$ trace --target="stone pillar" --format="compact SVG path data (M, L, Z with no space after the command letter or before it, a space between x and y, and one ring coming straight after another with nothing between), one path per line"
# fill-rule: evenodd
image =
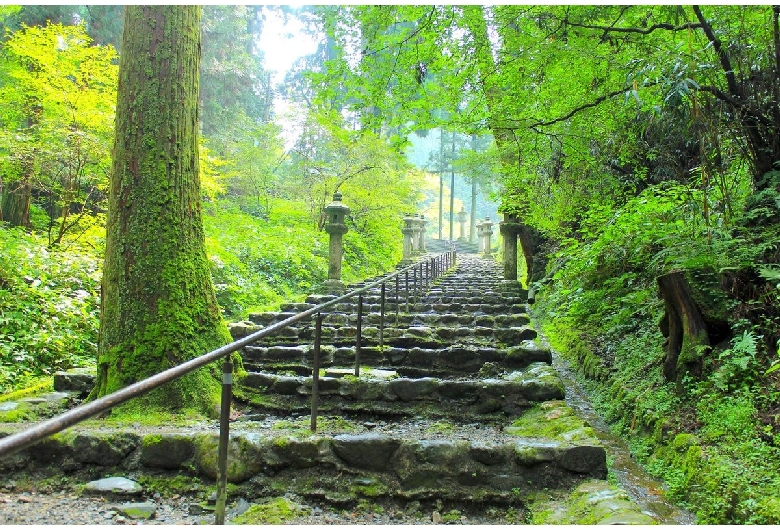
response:
M519 221L514 215L504 213L504 221L499 223L500 232L503 239L503 260L504 280L510 281L517 281L517 237L521 228Z
M344 284L341 280L341 274L343 250L342 236L348 231L345 221L345 217L351 210L341 202L342 194L336 190L333 196L333 201L324 208L327 218L325 226L325 231L330 235L329 248L329 261L328 278L325 283L326 288L333 293L344 290Z
M422 253L428 252L425 246L426 228L429 222L422 213L420 216L420 223L421 229L419 243L419 248Z
M406 214L403 219L404 223L404 227L401 229L404 237L403 242L403 259L402 263L410 263L411 261L413 249L413 244L412 237L414 232L413 227L414 219L410 214Z
M484 252L483 257L490 258L492 254L491 244L492 228L493 224L488 216L483 222L482 225L485 242L484 245Z
M464 241L466 240L466 229L465 225L468 215L468 214L463 207L458 214L458 221L460 224L460 235L459 240Z
M413 254L420 254L421 250L420 243L420 236L422 228L421 225L420 214L415 213L413 217L412 230L413 228L412 241L412 247Z

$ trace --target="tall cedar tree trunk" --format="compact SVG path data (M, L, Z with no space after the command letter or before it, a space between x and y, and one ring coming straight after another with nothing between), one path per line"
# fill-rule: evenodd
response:
M198 111L201 7L197 6L154 6L126 6L120 65L116 129L110 187L98 357L98 377L93 397L102 396L225 344L230 338L216 301L205 249L201 215L198 152ZM203 369L172 384L165 385L145 398L142 406L171 410L192 409L211 413L219 389L213 370Z

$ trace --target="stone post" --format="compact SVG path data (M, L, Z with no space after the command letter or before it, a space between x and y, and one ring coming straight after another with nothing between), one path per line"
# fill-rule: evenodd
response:
M492 228L493 224L488 215L485 219L482 224L483 232L485 241L484 246L484 252L483 257L490 258L492 254L491 244Z
M420 216L420 224L421 228L419 244L420 251L423 253L427 252L425 245L426 228L429 222L422 213Z
M505 213L503 221L499 223L500 232L503 239L503 260L504 280L509 281L517 281L517 239L521 226L518 219L513 215Z
M341 280L341 268L343 252L343 246L342 237L348 230L345 221L345 217L351 210L341 202L342 194L336 190L333 196L333 201L324 208L327 218L325 226L325 231L330 235L329 248L329 261L328 278L325 284L326 288L332 292L338 292L344 290L344 284Z
M460 224L460 235L459 240L464 241L466 240L466 229L465 225L468 215L468 214L463 207L458 214L458 221Z
M403 258L402 263L406 264L411 263L413 248L412 236L414 232L413 227L414 219L410 214L406 214L403 219L404 223L404 227L402 228L403 238Z

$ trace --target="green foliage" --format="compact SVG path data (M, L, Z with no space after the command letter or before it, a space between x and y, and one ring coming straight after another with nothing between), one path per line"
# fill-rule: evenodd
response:
M0 391L4 392L21 387L33 378L61 369L95 364L99 308L100 260L89 251L72 246L67 252L46 249L46 241L35 235L27 234L20 230L0 227L0 322Z
M208 207L203 217L207 248L218 301L228 318L237 319L244 318L248 312L269 309L283 302L311 291L313 287L327 277L327 255L328 249L327 234L317 231L300 211L300 204L280 201L278 206L266 221L243 212L226 202L221 203L222 208Z
M712 381L715 387L724 393L728 393L740 389L748 389L757 382L756 377L758 373L758 342L762 337L756 335L751 331L746 331L739 337L735 337L732 342L732 347L721 351L718 357L720 365L712 376Z
M49 245L60 244L67 232L80 233L84 217L103 209L106 196L117 82L116 52L112 46L92 46L83 26L69 26L48 23L45 27L25 27L8 35L3 45L6 60L0 63L0 180L5 182L6 196L12 191L28 195L21 200L30 202L30 188L36 188L39 206L49 215L48 230ZM9 214L9 221L25 225L25 219L14 220ZM4 209L9 207L5 196Z

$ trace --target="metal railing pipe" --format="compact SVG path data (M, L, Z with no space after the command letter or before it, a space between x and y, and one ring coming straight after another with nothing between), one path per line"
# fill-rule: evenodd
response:
M394 278L398 287L399 275L405 274L407 313L409 309L409 295L408 272L416 266L413 264L396 271L379 280L361 288L350 292L264 328L210 352L158 373L143 380L129 385L111 394L79 406L24 430L0 439L0 456L12 453L74 425L122 404L227 356L260 339L270 335L295 323L309 318L333 306Z

